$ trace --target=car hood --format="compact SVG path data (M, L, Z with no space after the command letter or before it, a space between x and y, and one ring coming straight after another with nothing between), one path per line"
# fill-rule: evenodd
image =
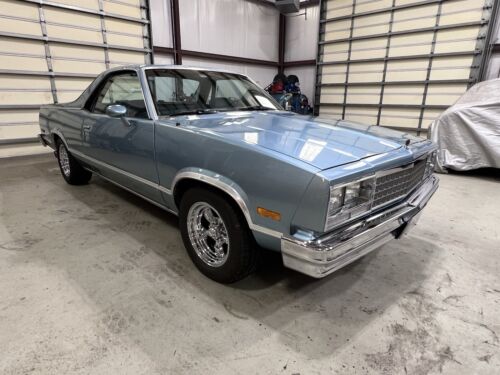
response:
M175 118L180 126L204 133L208 133L234 141L241 142L270 150L302 161L322 170L357 161L361 159L395 150L405 145L422 141L423 139L399 132L377 126L367 126L344 121L333 120L294 115L289 112L277 111L239 111L237 112L223 112L214 114L190 115Z

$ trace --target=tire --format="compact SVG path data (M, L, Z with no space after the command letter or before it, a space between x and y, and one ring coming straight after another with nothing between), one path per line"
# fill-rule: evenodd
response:
M83 185L88 183L92 176L92 173L84 169L76 159L71 155L62 141L58 139L56 142L57 149L56 154L60 170L63 177L68 184L75 185Z
M215 281L226 284L238 281L246 277L255 270L257 262L257 250L252 236L243 215L228 202L227 198L222 195L207 189L199 188L192 188L183 195L180 205L180 229L183 242L191 259L198 269L206 276ZM211 215L207 213L211 211Z

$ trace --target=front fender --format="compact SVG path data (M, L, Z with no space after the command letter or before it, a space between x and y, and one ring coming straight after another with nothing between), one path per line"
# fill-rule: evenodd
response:
M249 209L250 205L248 197L244 190L234 181L218 173L202 168L189 167L181 169L175 176L171 186L171 198L175 197L176 188L180 181L187 179L203 182L220 190L229 195L240 208L245 218L250 229L253 231L264 233L271 236L280 238L282 233L261 226L255 223L254 213Z

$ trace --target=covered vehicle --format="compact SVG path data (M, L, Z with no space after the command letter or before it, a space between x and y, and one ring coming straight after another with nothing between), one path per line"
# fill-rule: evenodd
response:
M443 173L448 169L464 171L487 167L500 168L500 79L495 79L476 84L465 93L454 105L449 108L432 123L429 129L429 138L438 145L436 170Z
M233 282L246 276L255 268L259 246L281 252L285 266L315 277L323 277L401 235L411 227L438 186L438 179L432 174L435 145L431 141L375 126L356 125L345 121L310 118L284 111L269 95L246 76L229 72L189 68L181 66L133 66L111 69L101 74L77 100L71 103L42 106L40 113L41 142L54 148L62 175L69 184L87 184L94 173L178 216L183 242L194 264L207 276L220 282Z

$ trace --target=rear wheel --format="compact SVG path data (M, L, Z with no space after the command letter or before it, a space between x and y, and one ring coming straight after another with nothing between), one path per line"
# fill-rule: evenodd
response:
M256 250L253 239L242 214L231 205L224 196L203 188L194 188L187 191L182 198L180 206L180 228L183 241L190 257L199 270L209 278L222 283L231 283L243 279L255 269L256 263Z
M57 152L56 153L58 161L59 166L63 177L68 184L75 185L82 185L88 183L92 175L92 173L84 169L79 163L69 152L64 144L61 140L57 140L56 144L57 148Z

